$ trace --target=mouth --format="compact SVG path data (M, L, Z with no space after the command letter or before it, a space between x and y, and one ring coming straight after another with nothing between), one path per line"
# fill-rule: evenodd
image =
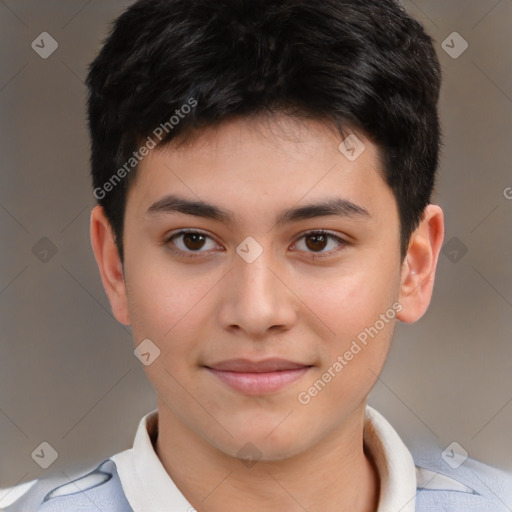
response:
M282 359L273 358L256 362L245 359L235 359L223 361L205 367L211 374L232 389L247 395L260 395L272 393L282 390L287 386L296 381L309 371L312 365L304 364Z

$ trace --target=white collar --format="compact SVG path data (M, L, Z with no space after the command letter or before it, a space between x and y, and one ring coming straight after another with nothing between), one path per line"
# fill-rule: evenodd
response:
M416 468L411 454L397 433L388 421L378 411L367 405L366 410L363 438L366 446L376 465L380 480L380 497L377 512L415 512L415 498L417 490Z
M153 410L141 419L136 434L133 447L111 457L115 462L121 483L127 499L134 512L144 512L148 510L155 512L169 511L171 505L173 510L185 512L193 508L176 486L166 471L154 450L150 436L156 434L158 426L158 410ZM377 512L415 512L416 479L416 470L411 454L394 429L381 414L367 404L364 427L364 442L376 465L380 481L380 499Z

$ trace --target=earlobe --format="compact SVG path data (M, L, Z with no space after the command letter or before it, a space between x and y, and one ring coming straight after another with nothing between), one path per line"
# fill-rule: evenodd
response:
M114 316L121 323L125 325L130 325L126 291L126 286L121 262L111 227L102 207L98 205L91 210L90 223L90 233L91 243L100 274L104 289L109 299Z
M424 217L420 224L411 237L409 248L402 267L402 275L400 289L400 302L404 308L397 315L398 319L405 323L411 323L420 319L425 313L429 306L433 291L436 267L444 236L444 221L442 209L437 205L429 204L425 210Z

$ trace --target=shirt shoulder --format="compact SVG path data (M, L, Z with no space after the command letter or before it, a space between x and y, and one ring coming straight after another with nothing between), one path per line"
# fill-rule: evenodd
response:
M451 464L447 463L442 456L441 450L431 450L414 456L417 478L416 512L506 512L512 510L512 474L488 465L468 457L460 465L449 460L449 454L446 458Z
M113 460L105 459L95 469L71 481L61 478L54 477L36 480L29 489L12 503L2 509L0 501L0 512L96 512L100 510L104 512L134 512L127 500ZM16 494L21 486L16 486L3 494L6 501L10 493Z

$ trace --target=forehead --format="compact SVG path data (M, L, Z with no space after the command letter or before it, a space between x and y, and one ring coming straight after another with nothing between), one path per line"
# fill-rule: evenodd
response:
M136 179L130 190L132 206L146 211L170 193L193 200L202 200L229 212L223 219L236 222L236 214L262 215L271 211L275 213L298 203L311 204L320 200L342 199L350 209L349 202L372 214L382 209L393 208L394 196L382 176L378 148L360 133L349 130L343 137L333 128L318 120L300 120L283 116L253 118L238 118L197 132L187 139L150 152L140 163ZM355 160L350 159L345 147L339 145L348 134L362 144L356 148L363 151Z

